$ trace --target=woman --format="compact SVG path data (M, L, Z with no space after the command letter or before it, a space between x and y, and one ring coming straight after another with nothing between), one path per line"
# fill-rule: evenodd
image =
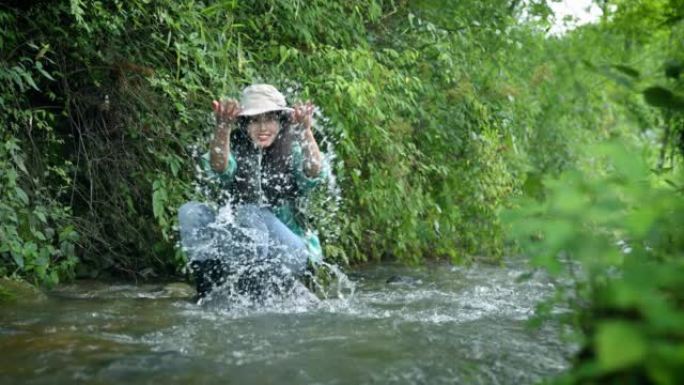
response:
M293 277L304 275L309 262L318 263L323 257L317 237L306 228L296 208L298 200L303 197L325 177L321 153L311 130L314 105L309 102L297 105L293 108L287 107L284 96L272 85L258 84L244 89L240 100L214 101L213 106L217 124L209 153L202 158L202 166L208 175L228 191L234 220L222 222L216 218L215 212L205 204L194 202L185 203L179 210L181 241L189 256L196 280L199 298L204 298L214 287L222 285L232 275L239 275L238 291L265 291L261 281L268 280L274 275Z

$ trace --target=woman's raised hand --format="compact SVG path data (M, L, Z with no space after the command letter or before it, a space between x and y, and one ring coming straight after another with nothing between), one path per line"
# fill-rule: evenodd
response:
M304 103L296 103L294 106L294 110L292 114L292 119L293 123L298 124L305 130L310 130L312 125L313 119L313 113L316 107L311 101L308 101Z
M291 118L293 123L299 125L300 129L295 129L299 136L302 146L303 155L304 155L303 169L306 176L313 178L320 174L322 165L322 156L318 145L311 129L313 122L313 113L317 107L310 101L303 103L295 103Z
M238 115L241 110L239 103L234 99L229 99L225 100L213 100L212 103L213 110L216 117L217 123L231 123L236 120Z

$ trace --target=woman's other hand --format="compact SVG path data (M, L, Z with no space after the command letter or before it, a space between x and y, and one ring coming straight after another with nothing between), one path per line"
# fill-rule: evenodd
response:
M229 163L230 147L230 136L232 127L232 123L236 120L241 109L239 104L235 99L219 100L212 100L212 107L215 114L217 124L214 133L214 137L210 145L210 162L212 169L216 172L220 173L224 172Z
M233 123L236 119L241 110L239 103L234 99L228 99L226 100L220 100L222 101L214 100L212 102L212 106L216 117L217 123Z
M311 129L313 122L313 114L316 107L310 100L304 103L295 103L291 118L293 123L298 126L295 130L299 135L299 139L301 144L304 157L303 168L307 177L314 178L320 175L322 164L322 156L316 140Z
M300 125L302 130L306 131L310 131L312 126L313 120L313 113L316 107L311 101L308 101L304 103L296 103L294 106L294 110L292 113L292 122L297 125Z

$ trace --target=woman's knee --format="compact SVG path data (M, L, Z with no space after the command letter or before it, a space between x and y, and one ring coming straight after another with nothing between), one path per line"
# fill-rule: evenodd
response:
M235 221L237 226L244 229L253 229L264 232L267 231L262 212L258 206L250 204L244 204L236 207L235 210Z
M181 206L179 210L179 226L181 243L188 254L189 259L203 259L207 257L203 249L210 241L212 237L212 233L209 229L209 225L214 221L215 215L212 209L205 204L197 202L188 202Z
M214 221L215 217L214 211L206 204L194 201L183 204L179 209L178 213L180 228L187 227L205 226Z
M269 237L275 242L286 246L292 249L306 249L306 245L304 241L271 212L267 212L262 215L266 227L269 233Z

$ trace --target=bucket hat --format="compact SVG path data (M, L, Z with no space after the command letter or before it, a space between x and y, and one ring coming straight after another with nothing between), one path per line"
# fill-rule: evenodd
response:
M293 111L293 109L288 107L286 103L285 98L274 86L267 84L256 84L247 87L243 90L240 101L242 109L238 115L239 116L252 116L268 112L277 111Z

